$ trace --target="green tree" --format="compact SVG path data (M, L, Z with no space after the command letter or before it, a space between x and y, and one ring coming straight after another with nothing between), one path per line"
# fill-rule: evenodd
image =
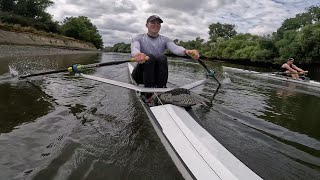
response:
M274 58L278 56L278 52L276 47L275 47L273 39L272 39L269 37L259 37L258 41L257 39L259 45L259 49L255 52L254 57L257 61L258 60L271 63Z
M308 11L311 15L313 21L319 22L320 20L320 6L310 6L312 7L308 8Z
M49 16L47 15L49 14L44 11L50 6L54 4L53 3L51 0L17 0L15 5L14 8L14 13L22 16L27 17L38 19L41 18Z
M215 40L219 37L221 37L225 39L229 39L236 35L237 33L235 29L235 25L227 24L222 24L218 22L219 23L214 23L209 25L209 37L210 41L217 41Z
M319 63L320 61L320 24L319 22L314 24L305 26L301 30L298 34L296 40L300 47L301 52L300 52L302 60L300 61L303 63L308 63L312 62Z
M286 19L282 24L280 28L278 29L275 38L276 36L277 40L282 39L285 32L285 31L292 30L298 30L303 27L310 24L314 24L315 22L319 22L320 16L320 6L312 6L306 10L308 11L303 13L298 14L293 18Z
M185 41L187 42L181 41L177 43L177 44L182 46L186 48L187 49L201 49L202 45L204 41L204 39L202 39L199 37L198 36L195 40Z
M16 0L0 0L0 10L4 11L5 12L13 12L14 7L16 3Z
M302 57L301 56L300 54L301 50L300 46L296 38L298 34L298 32L294 30L287 30L289 31L285 31L282 39L276 42L275 44L279 52L280 57L278 59L282 61L284 59L288 59L286 58L292 57L296 58L298 62L300 61Z
M53 2L49 0L0 0L1 20L3 22L14 24L19 24L22 26L31 26L37 29L55 33L59 32L59 26L58 22L54 22L51 15L44 10L53 4Z
M61 32L65 35L71 37L73 37L77 39L93 43L96 48L100 49L103 47L103 43L102 38L97 29L96 26L91 23L90 19L84 16L80 16L78 17L68 17L64 20L62 25L61 28Z

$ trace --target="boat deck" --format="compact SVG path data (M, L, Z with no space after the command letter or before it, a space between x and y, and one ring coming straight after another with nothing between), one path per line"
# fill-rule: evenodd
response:
M193 119L185 109L174 105L167 104L166 105L151 107L152 112L161 127L162 131L175 150L196 179L205 179L203 180L212 179L262 179L257 175L234 156Z

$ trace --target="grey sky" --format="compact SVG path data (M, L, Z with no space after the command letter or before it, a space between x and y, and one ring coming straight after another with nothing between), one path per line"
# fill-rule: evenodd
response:
M53 15L54 20L63 21L64 18L72 16L87 16L98 29L101 36L103 37L104 45L109 46L121 42L129 43L134 35L146 32L145 22L148 17L153 14L159 15L164 21L160 33L173 39L177 39L186 41L195 39L196 37L200 37L206 40L208 39L208 26L213 23L219 22L232 24L236 25L237 32L244 33L248 33L260 35L269 34L279 28L284 20L297 14L305 11L305 9L313 5L320 5L319 0L186 0L182 1L176 0L111 0L53 0L54 4L52 7L48 8L48 12Z

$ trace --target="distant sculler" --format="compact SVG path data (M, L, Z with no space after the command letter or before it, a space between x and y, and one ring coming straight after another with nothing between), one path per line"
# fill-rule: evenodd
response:
M284 63L281 67L281 71L287 73L287 75L291 76L294 79L299 79L299 74L305 74L309 72L307 71L305 71L293 64L294 60L294 58L289 58L286 63Z

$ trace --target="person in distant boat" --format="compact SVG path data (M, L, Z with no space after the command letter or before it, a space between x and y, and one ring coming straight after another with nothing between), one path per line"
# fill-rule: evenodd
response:
M165 50L168 49L173 53L179 56L184 56L188 55L195 59L199 59L199 52L196 50L188 50L181 46L176 45L172 40L165 36L159 34L163 21L160 17L156 15L152 15L147 19L146 24L148 31L147 33L136 35L138 36L133 37L131 45L131 54L138 63L132 72L132 76L135 81L139 84L144 84L145 87L165 88L167 83L168 77L168 67L167 58L164 54ZM147 56L150 59L146 60Z
M282 72L284 72L291 76L294 79L299 79L299 74L304 74L309 72L307 71L305 71L300 68L299 68L293 64L294 60L294 58L289 58L286 63L284 63L281 67Z

